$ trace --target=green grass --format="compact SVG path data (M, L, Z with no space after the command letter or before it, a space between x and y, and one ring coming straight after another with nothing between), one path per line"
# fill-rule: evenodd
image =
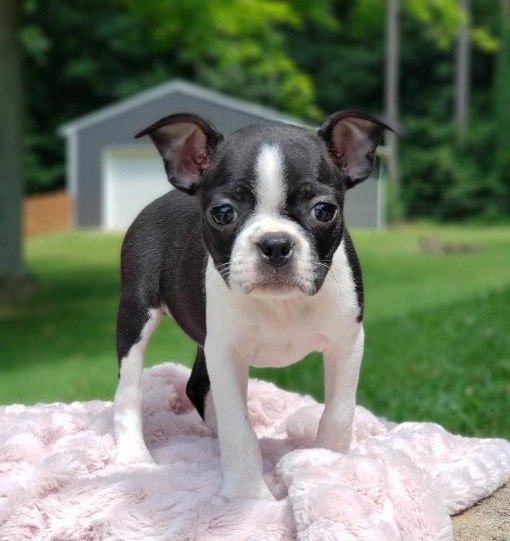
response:
M509 407L510 395L510 226L484 228L467 226L442 227L423 224L380 232L361 230L352 232L363 267L367 298L365 324L367 340L358 396L359 402L378 414L397 420L428 420L439 422L449 429L461 433L510 437ZM118 261L121 236L86 232L38 237L27 244L27 259L39 286L33 295L21 301L0 306L0 403L112 398L116 381L116 366L114 346L115 316L118 293ZM252 371L258 377L271 378L281 386L322 397L322 370L319 355L311 355L301 363L285 369ZM146 361L147 366L171 358L191 365L195 347L170 320L165 320L150 343ZM452 243L470 243L476 249L468 254L423 253L418 248L419 238L436 236Z

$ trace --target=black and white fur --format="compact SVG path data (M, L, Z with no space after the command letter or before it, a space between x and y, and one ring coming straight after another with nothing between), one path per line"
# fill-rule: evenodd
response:
M186 389L189 397L210 428L217 432L220 441L224 496L260 496L269 492L262 478L262 461L257 439L247 417L246 396L249 366L284 366L298 361L311 351L323 352L325 372L325 409L318 430L316 445L345 453L349 448L359 369L363 351L363 289L359 263L343 219L344 192L369 176L373 165L375 149L386 124L361 112L347 111L331 115L317 132L281 123L260 124L239 130L225 139L208 122L194 115L180 114L164 118L137 135L149 135L162 156L169 181L177 188L143 209L127 233L122 248L121 295L118 315L117 344L120 374L115 400L114 421L119 463L153 461L143 439L140 382L145 348L163 313L169 314L197 344L196 360Z

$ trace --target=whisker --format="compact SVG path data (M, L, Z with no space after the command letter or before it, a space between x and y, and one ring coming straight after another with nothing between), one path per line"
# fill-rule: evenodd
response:
M215 270L216 271L224 278L229 274L231 264L229 263L231 262L226 262L217 266L213 266L213 267L207 269L206 276L207 277L211 277Z
M343 275L337 268L331 267L320 261L314 261L315 265L326 268L331 275L331 279L334 286L338 293L341 294L343 289L340 281Z

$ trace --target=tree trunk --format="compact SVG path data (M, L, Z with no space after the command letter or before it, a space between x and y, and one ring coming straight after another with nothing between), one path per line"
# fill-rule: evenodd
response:
M399 0L387 0L386 15L386 64L385 87L385 100L386 120L392 125L396 127L399 123ZM388 169L390 177L398 185L399 179L397 136L393 133L388 131L386 134L386 144L388 148Z
M0 285L12 282L24 277L26 273L22 255L22 156L23 120L21 61L21 51L19 41L19 0L0 0L0 78L1 84L0 115L1 121L0 126Z

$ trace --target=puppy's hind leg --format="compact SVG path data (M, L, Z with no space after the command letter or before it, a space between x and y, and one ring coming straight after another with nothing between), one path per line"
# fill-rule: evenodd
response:
M145 350L150 337L159 323L161 316L161 308L149 308L137 300L121 298L119 308L117 324L117 351L119 363L119 379L114 401L114 429L117 446L116 464L124 464L146 462L153 462L152 457L143 439L142 408L143 399L141 385L141 378Z
M213 433L217 434L217 427L216 416L210 388L210 381L206 366L204 350L201 346L198 346L195 360L189 380L186 387L186 394L191 401L206 424Z

